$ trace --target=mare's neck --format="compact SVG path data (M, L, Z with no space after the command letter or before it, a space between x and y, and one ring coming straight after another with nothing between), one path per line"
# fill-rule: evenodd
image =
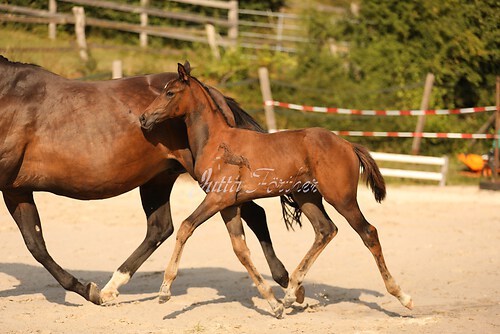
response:
M189 144L195 163L201 155L205 147L213 140L220 140L223 132L231 127L228 124L222 113L210 95L201 86L199 88L206 98L199 99L194 110L188 113L187 114L185 120L187 128Z

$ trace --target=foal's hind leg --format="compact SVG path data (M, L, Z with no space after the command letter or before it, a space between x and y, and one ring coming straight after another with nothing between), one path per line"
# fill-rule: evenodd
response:
M315 232L315 239L313 244L295 270L291 275L290 282L283 301L285 307L289 307L294 301L302 302L304 297L303 287L301 285L307 273L319 255L330 241L332 240L337 233L337 228L328 216L322 204L322 198L320 193L298 193L294 194L294 198L299 205L302 211L310 221Z
M104 303L114 300L119 294L118 288L127 283L132 276L145 261L173 232L173 227L170 206L170 195L173 185L179 174L171 174L167 171L159 175L140 187L140 192L143 209L147 217L147 230L145 238L135 251L129 257L115 272L110 280L101 291L101 300Z
M413 302L411 296L403 292L390 273L386 265L379 240L376 228L369 223L365 218L359 208L357 201L355 197L349 200L330 202L325 195L326 200L335 207L340 214L345 217L348 222L359 235L368 249L373 255L385 284L387 291L398 299L401 303L401 304L409 309L413 309Z
M94 283L82 284L77 279L62 268L54 261L47 251L42 232L41 224L37 209L34 201L32 192L21 193L4 191L3 194L5 202L9 211L16 222L20 230L27 248L36 260L43 265L60 284L63 287L67 290L72 291L77 293L86 299L96 304L100 304L99 290Z
M269 302L273 312L277 318L281 318L284 310L283 306L276 299L270 286L269 286L255 267L250 257L250 252L245 241L245 237L240 214L240 208L232 206L221 211L221 215L225 222L232 243L233 249L240 262L244 265L253 281L263 298Z

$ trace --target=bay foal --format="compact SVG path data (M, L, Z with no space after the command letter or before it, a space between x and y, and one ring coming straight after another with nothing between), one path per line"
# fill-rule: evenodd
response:
M342 215L360 236L374 257L388 292L398 298L402 305L410 309L414 306L411 297L403 292L387 269L376 230L365 218L359 208L356 198L360 167L378 202L384 199L386 193L384 180L375 162L364 147L349 142L324 129L315 128L266 134L239 129L230 126L208 89L189 73L189 62L185 66L178 64L179 78L168 83L162 93L148 107L140 118L143 129L151 129L154 124L173 118L183 117L187 128L188 139L194 162L194 176L207 195L198 207L180 226L172 258L166 270L160 293L160 301L167 301L170 297L170 287L177 274L182 251L187 240L198 226L220 211L230 234L232 243L238 258L246 268L261 294L269 303L275 315L281 317L284 307L290 306L294 301L303 299L301 285L307 272L321 252L337 233L337 228L326 213L322 203L322 197ZM271 289L253 265L245 242L240 215L240 205L246 201L265 197L278 196L291 193L313 226L315 233L315 241L292 275L282 304L277 301Z

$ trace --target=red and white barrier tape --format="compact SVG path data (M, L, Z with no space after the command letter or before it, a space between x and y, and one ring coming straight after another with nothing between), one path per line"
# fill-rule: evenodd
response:
M495 134L472 134L450 133L431 133L425 132L421 133L413 132L383 132L361 131L332 131L338 135L347 136L362 136L385 137L392 137L411 138L415 137L426 138L438 138L461 139L491 139L495 138Z
M492 134L478 134L446 133L436 133L424 132L420 133L416 132L387 132L365 131L331 131L334 133L341 136L355 136L378 137L388 137L411 138L417 137L424 138L433 138L456 139L494 139L496 135ZM268 131L271 133L283 131L287 131L289 129L284 129L276 130L272 129Z
M363 110L353 109L335 108L323 107L307 106L268 100L263 103L267 106L276 106L295 110L328 113L332 113L350 115L379 116L409 116L432 115L439 115L462 114L474 113L490 111L496 111L496 106L476 107L471 108L453 109L422 110Z

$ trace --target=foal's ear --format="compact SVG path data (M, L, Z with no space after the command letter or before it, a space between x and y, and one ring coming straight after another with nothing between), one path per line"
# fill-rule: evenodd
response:
M184 64L184 67L187 73L190 75L191 69L190 63L187 59Z
M190 82L189 81L189 70L187 70L186 69L182 64L178 63L178 70L179 78L186 83ZM188 66L189 69L191 68ZM189 65L189 63L187 64Z

